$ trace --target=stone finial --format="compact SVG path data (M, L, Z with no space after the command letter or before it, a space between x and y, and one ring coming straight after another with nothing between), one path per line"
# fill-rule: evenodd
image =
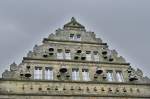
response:
M33 49L36 50L37 50L38 46L39 45L35 45Z
M16 71L17 69L17 65L14 61L10 66L10 70L12 71Z
M32 51L30 51L27 53L27 57L32 57L33 55Z
M118 54L116 50L112 50L111 53L115 56L117 57Z
M53 39L55 35L52 33L51 33L48 38Z
M125 58L121 56L119 58L118 56L119 62L126 62Z
M76 22L76 20L73 16L71 19L71 21Z

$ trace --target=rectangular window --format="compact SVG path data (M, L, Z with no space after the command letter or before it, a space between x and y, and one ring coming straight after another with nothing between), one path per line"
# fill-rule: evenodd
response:
M65 59L71 60L71 55L70 50L65 50Z
M85 81L90 81L90 78L88 69L82 69L82 74L84 82Z
M34 79L42 79L42 73L43 75L42 67L35 67L34 72Z
M76 36L76 40L79 41L81 41L81 34L77 34Z
M124 81L123 76L121 71L116 71L116 78L118 82L123 82Z
M91 53L90 51L86 51L86 59L87 61L91 61L92 60Z
M72 80L80 80L79 69L72 69Z
M94 51L94 61L99 61L99 58L98 51Z
M107 80L110 81L114 81L113 73L114 72L110 70L108 71L107 72Z
M63 56L63 50L62 49L58 49L57 52L57 59L64 59Z
M70 40L74 40L75 39L74 34L70 34Z
M45 67L45 79L48 80L53 80L53 69L50 67Z

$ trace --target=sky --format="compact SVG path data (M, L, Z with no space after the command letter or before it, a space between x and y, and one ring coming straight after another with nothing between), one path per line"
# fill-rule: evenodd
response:
M17 64L21 63L22 59L26 55L29 50L32 50L35 44L42 44L43 38L47 37L51 33L55 33L55 30L63 27L63 25L69 21L71 17L75 17L77 21L78 21L86 27L87 31L92 31L100 38L105 42L108 43L110 49L116 49L119 55L123 56L128 62L130 62L132 67L136 68L140 68L144 73L144 75L150 77L150 57L149 59L150 53L150 10L149 12L150 6L150 0L0 0L0 73L2 73L5 69L9 69L9 65L15 61Z

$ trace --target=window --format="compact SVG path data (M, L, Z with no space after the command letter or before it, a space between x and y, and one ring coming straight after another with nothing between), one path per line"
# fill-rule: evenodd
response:
M70 40L82 41L81 40L81 34L76 34L78 35L72 34L70 34Z
M92 60L91 53L90 51L86 51L86 59L87 61L91 61Z
M90 79L88 69L83 69L82 72L83 80L85 81L89 81Z
M57 52L57 59L63 59L63 53L62 49L58 49Z
M121 71L116 71L116 78L118 82L123 82L124 81L123 76Z
M70 40L74 40L75 39L74 34L70 34Z
M98 51L94 51L94 61L99 61L99 58Z
M81 34L77 34L76 39L77 41L81 41Z
M79 69L72 69L72 80L80 80Z
M113 81L114 80L113 75L113 71L109 70L108 72L107 70L107 80L109 81Z
M42 71L42 67L35 67L34 74L34 79L42 79L42 73L43 75Z
M71 55L70 50L65 50L65 59L69 59L70 60L71 59Z
M45 70L45 79L48 80L53 80L53 69L50 67L46 67Z

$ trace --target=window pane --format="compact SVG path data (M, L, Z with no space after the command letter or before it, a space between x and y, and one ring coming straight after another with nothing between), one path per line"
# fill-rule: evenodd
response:
M72 69L72 80L80 80L79 71L78 69Z
M42 68L40 67L35 67L34 74L34 79L42 79Z
M85 81L89 81L90 79L88 69L83 69L82 72L83 80Z
M107 71L107 80L109 81L113 81L114 80L113 76L113 72L111 71Z
M99 61L99 56L97 51L94 51L94 61Z
M87 61L91 61L92 60L91 53L90 51L86 51L86 59Z
M63 53L62 49L58 49L57 54L57 59L63 59Z
M124 81L123 76L121 71L116 71L116 77L118 82L123 82Z
M53 69L49 67L46 67L45 70L45 79L48 80L53 80Z
M74 40L75 39L74 34L70 34L70 40Z
M81 35L79 34L77 34L76 39L77 41L81 41Z
M65 59L69 59L70 60L71 59L71 55L70 50L66 50L65 53Z
M99 61L99 56L98 55L94 55L94 61Z

